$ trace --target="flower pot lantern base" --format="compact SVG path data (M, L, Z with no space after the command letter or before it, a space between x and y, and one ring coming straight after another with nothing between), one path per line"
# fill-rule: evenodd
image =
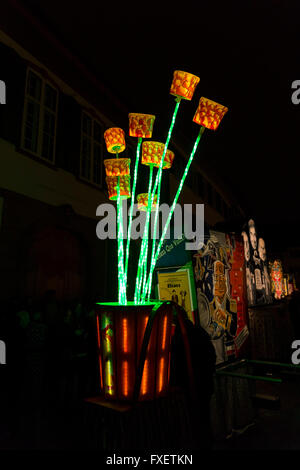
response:
M141 305L137 305L130 301L126 306L115 303L96 303L96 310L98 343L100 386L101 392L105 399L132 402L150 400L168 395L169 386L172 328L174 314L180 317L182 313L174 302L166 301L152 301ZM181 330L184 336L186 334L182 329L183 322L179 321ZM186 351L187 359L190 351Z

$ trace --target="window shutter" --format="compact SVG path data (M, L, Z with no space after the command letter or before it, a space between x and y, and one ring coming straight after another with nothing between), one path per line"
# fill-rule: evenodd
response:
M6 89L6 104L0 106L0 136L4 139L18 146L20 145L22 119L24 100L24 93L26 77L26 64L13 50L2 44L0 44L1 70L1 80L5 81Z

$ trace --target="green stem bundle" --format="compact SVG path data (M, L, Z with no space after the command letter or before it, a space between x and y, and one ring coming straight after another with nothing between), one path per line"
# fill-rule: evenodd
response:
M154 249L154 254L151 258L150 270L146 286L146 292L148 301L150 297L152 280L154 270L157 260L169 226L172 217L180 194L190 167L197 149L199 143L205 128L201 126L199 133L197 137L184 172L176 193L166 222L160 239L156 251ZM153 239L154 244L156 239Z

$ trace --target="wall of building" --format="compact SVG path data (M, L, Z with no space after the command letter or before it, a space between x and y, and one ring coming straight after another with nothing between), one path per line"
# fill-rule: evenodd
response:
M0 267L1 287L0 297L4 299L19 298L26 296L26 281L30 263L29 257L33 243L46 228L63 230L69 232L79 243L84 265L82 271L84 278L82 282L86 297L91 298L96 296L100 299L109 298L114 287L113 281L109 285L104 266L108 265L108 256L111 260L111 254L107 241L99 240L96 236L95 230L96 224L95 220L77 214L70 205L53 206L37 200L5 190L1 189L0 194L2 201L2 212L0 236L0 254L1 260ZM48 248L51 249L51 240Z

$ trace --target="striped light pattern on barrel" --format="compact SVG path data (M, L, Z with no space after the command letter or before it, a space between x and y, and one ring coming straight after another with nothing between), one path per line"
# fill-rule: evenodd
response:
M167 304L165 309L154 316L151 328L147 328L153 306L157 303L151 302L138 306L133 302L129 302L124 306L116 303L96 304L97 332L99 355L100 387L104 396L108 399L127 401L133 400L135 385L138 378L138 368L141 356L145 351L145 360L140 376L140 386L138 400L151 400L157 397L167 395L169 380L169 370L171 347L171 333L173 313L171 307ZM149 343L145 342L145 332L147 339L150 332Z

